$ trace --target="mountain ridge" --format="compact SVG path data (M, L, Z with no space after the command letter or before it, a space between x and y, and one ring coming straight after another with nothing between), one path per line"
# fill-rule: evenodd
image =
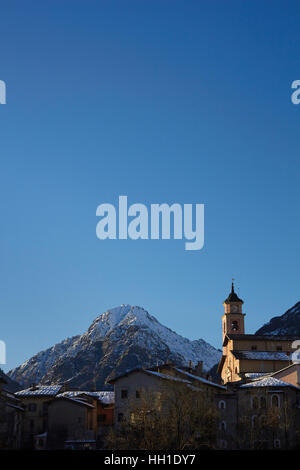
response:
M269 321L256 331L255 335L267 335L296 336L300 336L300 300L292 307L287 310L283 315L279 316L272 317Z
M191 341L163 325L153 316L141 307L122 304L99 315L82 335L77 335L66 339L45 350L41 351L7 374L10 378L18 382L24 387L28 386L32 383L65 383L72 387L99 388L110 388L106 383L106 381L121 373L126 372L136 367L147 366L154 366L159 363L169 360L185 366L190 360L195 364L202 359L205 371L211 369L221 356L221 352L201 339Z

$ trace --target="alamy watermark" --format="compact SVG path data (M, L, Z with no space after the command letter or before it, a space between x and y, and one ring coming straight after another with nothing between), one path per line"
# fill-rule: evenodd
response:
M6 345L4 341L0 340L0 364L6 364Z
M291 96L291 100L293 104L298 105L300 102L300 80L294 80L292 83L291 88L296 91L294 91Z
M6 83L2 80L0 80L0 104L6 104Z
M146 205L138 203L128 206L127 196L119 196L118 212L114 205L106 203L98 206L95 215L101 218L96 227L96 235L100 240L111 239L130 239L134 240L141 239L146 240L171 239L171 220L173 220L172 229L173 239L179 240L184 238L186 240L185 247L186 250L199 250L203 248L204 244L204 204L185 204L183 205L176 203L169 205L165 203L161 204L151 204L149 210Z
M292 344L292 349L296 349L297 350L293 352L291 356L291 359L293 363L300 363L300 340L294 340Z

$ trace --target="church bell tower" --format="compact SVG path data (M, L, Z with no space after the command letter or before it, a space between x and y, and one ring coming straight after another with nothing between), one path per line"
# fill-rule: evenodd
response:
M223 342L226 334L237 334L241 335L245 334L244 319L245 315L242 311L243 300L238 297L234 290L234 284L232 281L232 287L231 291L229 295L223 303L224 309L224 314L222 318L223 332Z

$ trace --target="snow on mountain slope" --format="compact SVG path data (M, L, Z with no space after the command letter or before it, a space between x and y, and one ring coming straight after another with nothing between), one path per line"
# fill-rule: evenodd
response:
M103 387L106 379L136 367L145 365L152 366L170 359L178 364L186 365L191 360L195 365L199 360L203 361L204 369L208 370L220 359L221 353L202 339L191 341L159 323L156 318L140 307L127 305L121 305L106 312L96 318L86 332L79 336L67 339L47 350L40 352L20 366L8 373L9 376L24 386L28 386L32 382L52 383L67 382L72 385L90 387L96 384Z
M257 330L256 334L261 335L275 335L300 336L300 301L291 308L286 311L282 316L278 316L274 317L267 323Z
M15 377L19 377L15 380L21 385L30 385L30 381L38 382L54 364L56 361L64 355L71 354L74 350L74 346L76 342L81 336L76 336L71 338L68 338L48 349L40 352L28 360L12 371L8 372L8 376L12 378ZM34 370L34 376L36 377L32 377L32 371Z

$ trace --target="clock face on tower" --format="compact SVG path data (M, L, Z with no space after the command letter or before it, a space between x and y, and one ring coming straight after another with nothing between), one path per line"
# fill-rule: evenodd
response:
M235 305L234 304L231 308L232 312L237 312L238 311L238 307Z

